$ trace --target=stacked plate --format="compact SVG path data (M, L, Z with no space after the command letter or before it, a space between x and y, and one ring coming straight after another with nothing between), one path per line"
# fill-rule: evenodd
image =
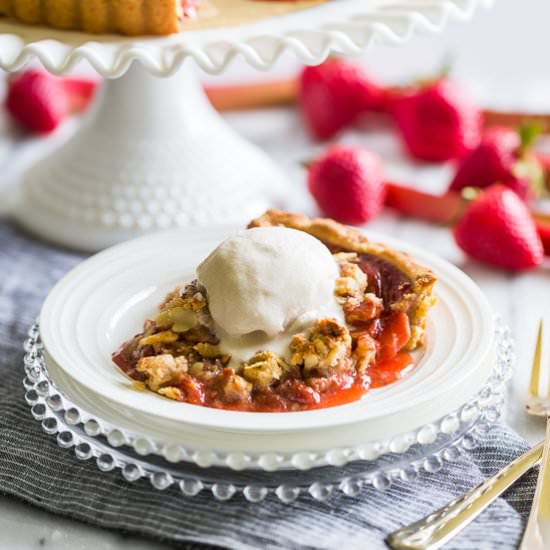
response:
M249 500L259 500L273 490L282 500L290 500L307 488L316 499L326 497L335 486L351 494L367 482L385 488L393 477L412 478L422 468L432 471L474 443L475 435L496 420L512 358L509 334L495 325L489 305L476 285L454 266L426 252L374 234L369 236L410 253L420 262L432 268L438 277L436 291L439 302L430 315L427 344L413 371L396 384L372 391L359 401L328 409L287 413L255 413L218 410L166 400L153 393L138 391L111 361L111 352L140 330L144 319L151 317L165 294L177 284L193 279L195 266L222 240L235 231L234 227L210 227L163 232L116 246L85 261L59 282L45 301L38 324L31 329L26 345L27 399L47 433L56 434L61 447L74 447L77 458L95 458L102 471L120 467L128 481L148 476L154 487L163 489L178 481L185 494L193 494L207 486L217 498L226 498L241 489Z

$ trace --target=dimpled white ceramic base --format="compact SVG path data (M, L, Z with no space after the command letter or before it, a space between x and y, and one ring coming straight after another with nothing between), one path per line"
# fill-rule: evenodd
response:
M159 229L224 221L236 222L253 217L272 205L283 206L286 178L265 154L236 134L210 106L190 66L183 67L171 78L154 78L141 65L135 65L120 79L105 81L96 104L74 136L54 152L34 165L24 177L16 213L19 221L29 230L59 244L92 251Z

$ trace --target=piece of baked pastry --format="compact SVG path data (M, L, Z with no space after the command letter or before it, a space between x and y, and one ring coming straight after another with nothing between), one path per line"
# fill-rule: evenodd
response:
M166 35L179 32L182 18L193 15L196 5L195 0L0 0L0 15L13 17L27 24L40 24L62 29L80 30L93 33L119 33L129 35L142 35L147 34Z
M198 279L175 289L167 295L155 316L145 322L142 332L124 344L113 355L113 361L129 376L148 389L173 400L223 409L263 412L297 411L337 405L357 400L371 388L384 386L397 380L415 364L410 352L424 344L428 311L436 303L432 292L436 279L431 270L420 265L407 254L380 243L373 243L361 232L328 219L313 219L294 213L270 210L251 222L248 229L222 243L198 268ZM315 303L323 307L309 309L305 319L296 313L311 288ZM270 328L281 309L295 313L290 324L275 323L273 332ZM246 326L235 336L230 334L244 321ZM220 290L225 296L226 302L216 303ZM319 283L326 284L326 292L317 293ZM297 253L289 254L291 246L302 247ZM318 275L326 270L328 277Z

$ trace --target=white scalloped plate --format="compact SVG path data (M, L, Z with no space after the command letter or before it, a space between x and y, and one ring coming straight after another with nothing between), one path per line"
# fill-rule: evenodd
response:
M144 319L152 315L164 294L179 282L191 279L196 265L224 238L234 231L234 227L210 227L177 230L156 234L118 245L85 261L63 278L50 293L43 307L40 318L42 339L54 369L58 367L84 391L87 410L95 403L96 410L107 411L136 423L136 432L148 424L163 440L169 432L177 440L192 442L196 448L219 448L252 452L273 452L328 449L383 439L412 430L442 417L461 406L484 385L494 362L494 326L491 311L481 291L466 275L446 261L396 240L370 235L375 240L383 240L392 246L408 251L422 263L431 267L438 276L437 292L439 303L430 314L427 347L415 369L404 379L387 387L372 391L362 400L342 406L319 410L290 413L252 413L219 410L166 400L153 393L136 391L110 359L111 352L140 329Z
M82 59L87 60L101 76L117 77L124 73L134 59L139 59L154 75L171 75L187 57L192 57L202 69L210 73L219 73L236 55L242 55L250 65L260 69L268 69L285 49L289 49L305 64L318 64L331 53L357 55L373 43L399 44L405 42L416 32L439 33L450 20L467 20L481 7L490 6L494 0L338 0L283 16L274 17L251 24L207 30L189 31L165 38L129 38L110 35L93 36L88 34L25 26L8 21L0 21L0 68L9 71L18 70L31 59L38 58L49 71L58 74L66 73Z

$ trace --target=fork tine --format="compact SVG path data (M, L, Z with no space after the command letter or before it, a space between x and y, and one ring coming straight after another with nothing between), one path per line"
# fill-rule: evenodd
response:
M543 320L541 319L539 323L537 339L535 352L532 365L530 385L529 391L532 396L537 396L539 392L540 369L541 363L541 356L543 333Z
M548 376L548 384L547 393L547 397L550 397L550 376ZM543 325L543 321L541 318L540 324L541 322L541 328ZM542 341L541 344L542 346Z

